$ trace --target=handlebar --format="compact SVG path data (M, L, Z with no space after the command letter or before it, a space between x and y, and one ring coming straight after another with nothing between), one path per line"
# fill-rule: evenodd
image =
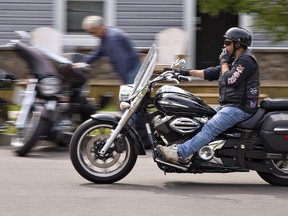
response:
M178 74L177 79L181 81L182 80L190 82L194 79L191 77L180 75L179 76Z
M184 76L174 70L170 68L164 68L162 73L161 76L165 77L166 80L170 81L174 81L178 83L182 80L190 82L193 80L193 77L189 76Z
M194 79L192 77L184 76L179 73L174 71L170 69L170 70L165 69L163 73L154 79L151 83L155 84L160 81L167 81L176 82L178 85L181 80L182 80L190 82Z

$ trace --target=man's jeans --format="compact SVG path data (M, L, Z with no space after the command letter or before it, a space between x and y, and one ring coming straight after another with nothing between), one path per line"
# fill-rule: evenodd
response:
M221 133L225 131L235 125L235 124L245 120L252 116L251 114L247 113L236 107L228 107L228 106L221 109L206 123L198 134L191 139L186 141L185 143L181 144L177 146L179 156L184 159L188 158L189 156L198 151L205 145L211 141L217 136Z

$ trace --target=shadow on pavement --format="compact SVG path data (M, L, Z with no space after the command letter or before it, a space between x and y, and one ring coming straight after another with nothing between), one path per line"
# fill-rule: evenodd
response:
M259 195L264 194L270 196L276 197L279 199L287 199L287 191L282 189L285 187L279 187L271 186L267 184L247 184L231 183L227 184L221 183L206 183L178 181L167 181L166 183L163 178L163 186L152 185L132 184L119 183L115 183L110 185L99 185L91 183L83 184L80 186L85 187L92 189L123 191L123 192L129 190L129 191L148 192L155 194L179 195L189 197L199 196L199 199L204 199L203 195L204 196L213 195L217 194L217 196L226 195L233 197L234 194L241 195Z

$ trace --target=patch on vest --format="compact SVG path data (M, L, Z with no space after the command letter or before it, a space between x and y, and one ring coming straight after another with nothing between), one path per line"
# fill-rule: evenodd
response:
M231 77L228 78L228 84L232 84L235 83L240 76L242 72L243 72L245 68L241 65L240 64L238 65L237 66L235 70L232 74Z
M249 100L250 98L250 102L249 107L252 108L256 108L258 103L257 104L258 100L258 89L255 87L251 87L249 90L248 95Z

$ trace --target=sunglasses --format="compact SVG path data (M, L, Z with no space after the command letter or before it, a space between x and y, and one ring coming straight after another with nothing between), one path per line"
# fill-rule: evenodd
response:
M233 42L234 41L229 41L225 40L224 43L225 46L230 46Z

